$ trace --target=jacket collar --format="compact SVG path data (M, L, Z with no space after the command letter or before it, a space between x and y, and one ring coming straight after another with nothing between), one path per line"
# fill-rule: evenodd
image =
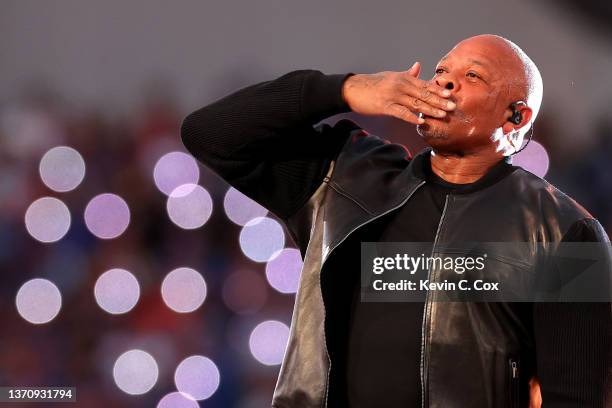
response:
M431 147L426 147L414 156L407 168L412 177L422 181L432 182L443 188L452 189L454 193L468 193L480 190L494 184L502 179L507 175L518 168L512 165L512 157L505 157L491 167L487 173L475 182L467 184L458 184L446 182L432 172L431 167Z

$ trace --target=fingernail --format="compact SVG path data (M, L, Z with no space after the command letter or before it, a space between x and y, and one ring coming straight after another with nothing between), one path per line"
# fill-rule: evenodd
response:
M418 118L418 123L421 124L425 123L425 120L422 118Z
M443 95L443 96L447 97L451 95L451 94L450 90L445 89L442 93Z
M454 102L450 101L448 102L447 103L447 107L450 109L455 109L456 105Z

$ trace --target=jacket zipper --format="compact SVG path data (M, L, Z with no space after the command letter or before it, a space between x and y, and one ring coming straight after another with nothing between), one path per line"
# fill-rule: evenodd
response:
M408 195L405 199L397 205L378 215L358 225L350 231L335 245L330 249L321 264L319 280L319 284L321 288L321 292L323 293L321 274L325 263L335 249L343 242L355 231L365 225L375 220L404 205L421 186L425 184L425 181L421 181ZM327 403L329 388L329 378L331 371L331 359L325 343L325 349L328 360L328 370L326 384L325 397L323 407L327 407ZM349 196L341 193L330 183L327 185L340 194L350 199L362 208L364 208ZM323 308L324 316L324 322L326 321L326 310L324 301L323 299L324 310ZM324 179L327 183L330 179L326 177L327 180ZM326 339L325 327L324 323L324 332Z
M519 391L520 387L519 378L519 361L513 358L509 358L510 384L510 407L514 408L518 408L520 404L519 397Z
M423 314L422 324L421 345L420 373L421 381L421 407L425 408L426 394L425 396L426 372L425 361L426 333L429 327L429 318L431 310L431 299L428 291L427 290ZM445 197L445 202L432 247L432 257L435 251L436 246L441 228L447 208L449 199L448 193ZM428 279L430 279L431 273L431 268L428 272Z

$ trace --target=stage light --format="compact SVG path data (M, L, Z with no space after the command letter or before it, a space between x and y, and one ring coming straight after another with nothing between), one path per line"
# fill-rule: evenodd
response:
M230 187L227 191L224 198L224 209L227 216L232 222L238 225L243 226L256 217L262 217L268 214L268 210L233 187Z
M42 197L31 204L26 211L25 216L25 225L28 232L33 238L41 242L46 243L55 242L61 239L68 231L71 223L71 217L68 207L59 199L52 197Z
M236 313L241 314L251 314L256 312L265 304L267 297L267 289L265 281L260 274L251 270L240 270L230 274L224 281L222 292L222 297L224 302L227 307Z
M286 248L266 263L266 277L270 285L279 292L286 294L296 292L298 288L301 271L303 263L301 257L300 250L293 248Z
M256 262L266 262L270 260L284 247L285 241L285 236L282 226L276 221L268 217L258 217L249 221L240 231L239 240L241 250L247 257Z
M200 175L199 168L196 161L192 156L182 152L174 151L164 155L159 159L155 165L153 173L154 181L158 189L163 193L168 196L178 187L185 184L190 184L194 185L198 183Z
M202 400L210 398L218 389L220 381L220 373L215 363L210 359L204 356L195 355L186 358L176 367L174 378L175 384L178 390L186 394L196 400Z
M193 269L185 267L181 267L174 270L167 274L162 283L161 289L162 297L167 306L173 310L180 313L187 313L192 312L199 308L205 300L207 292L206 282L200 273Z
M66 192L75 189L81 182L85 175L85 163L80 153L71 147L63 146L57 146L47 151L42 158L39 165L39 173L44 184L51 189L57 192Z
M183 229L193 229L201 227L207 222L211 215L213 206L212 199L208 191L199 185L191 184L183 184L172 191L167 201L167 213L172 222Z
M273 320L268 320L257 325L252 332L249 339L249 345L251 353L256 360L265 365L277 365L281 363L283 358L289 335L289 328L284 323Z
M96 196L87 204L84 215L86 225L90 232L97 237L103 239L112 239L121 235L128 227L130 220L130 211L128 205L122 198L117 195L108 193L104 193Z
M540 177L544 178L549 168L549 156L543 145L534 140L532 140L525 149L513 157L513 164L522 167L527 170Z
M157 363L152 355L142 350L134 349L126 352L119 356L114 365L113 370L113 377L116 384L120 389L126 393L133 395L138 395L143 394L151 390L157 381L159 372Z
M155 408L198 408L201 406L194 399L187 394L180 392L172 392L165 395L159 402Z
M97 280L95 284L94 291L95 300L100 307L107 312L113 314L121 314L129 312L135 306L139 299L140 293L140 287L136 278L128 271L121 269L112 269L103 273Z
M55 284L48 280L40 278L35 278L24 283L20 288L16 296L16 305L19 315L28 322L35 324L42 324L47 323L54 319L58 314L61 308L62 302L61 293Z

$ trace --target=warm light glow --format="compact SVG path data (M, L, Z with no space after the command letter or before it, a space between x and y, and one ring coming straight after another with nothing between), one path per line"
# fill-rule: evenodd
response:
M121 314L129 312L137 303L140 295L140 287L137 280L134 275L127 271L122 269L112 269L105 272L97 279L94 289L94 294L96 301L101 308L107 312L113 314Z
M206 298L207 288L205 281L201 274L192 268L181 267L170 272L163 280L161 290L163 299L167 306L173 310L180 313L186 313L193 312L201 306Z
M80 153L71 147L63 146L57 146L47 151L42 158L39 165L39 173L44 184L51 189L58 192L66 192L75 189L81 182L85 175L85 163Z
M249 344L250 350L255 359L265 365L277 365L281 363L283 358L289 335L289 328L284 324L278 321L273 320L269 320L261 323L256 326L250 335Z
M177 389L197 400L202 400L210 398L214 394L218 387L220 382L220 374L215 362L204 356L193 355L183 360L176 369L174 378Z
M167 201L167 213L174 224L184 229L195 229L201 227L207 222L211 215L213 205L211 196L203 187L193 184L183 184L172 191Z
M46 243L55 242L61 239L67 232L71 224L71 217L68 207L59 199L52 197L43 197L33 202L26 211L25 218L25 225L28 232L33 238L41 242Z
M224 198L224 209L227 216L232 222L238 225L243 226L253 219L267 215L268 210L234 188L230 187L227 191Z
M200 176L199 168L196 161L192 156L182 152L174 151L164 155L159 159L155 165L153 173L154 181L158 189L166 195L170 195L173 190L182 185L187 184L197 184Z
M293 248L285 248L271 260L266 264L266 276L269 283L273 288L282 293L295 293L298 288L301 271L303 263L301 257L300 250Z
M240 247L243 253L249 258L257 262L266 262L272 259L284 247L285 241L285 235L282 227L278 222L271 218L265 217L258 217L248 222L241 230L239 238Z
M62 301L61 293L54 283L48 280L40 278L35 278L24 283L20 288L16 296L16 305L19 315L27 321L34 324L41 324L48 323L56 317L61 309Z
M130 211L128 205L122 198L115 194L105 193L94 197L86 206L84 217L86 225L90 232L99 238L104 239L111 239L120 236L128 227L130 220Z
M153 356L143 350L135 349L126 352L119 356L114 365L113 370L113 377L117 386L123 391L132 395L138 395L143 394L151 390L157 381L159 372L157 364Z

